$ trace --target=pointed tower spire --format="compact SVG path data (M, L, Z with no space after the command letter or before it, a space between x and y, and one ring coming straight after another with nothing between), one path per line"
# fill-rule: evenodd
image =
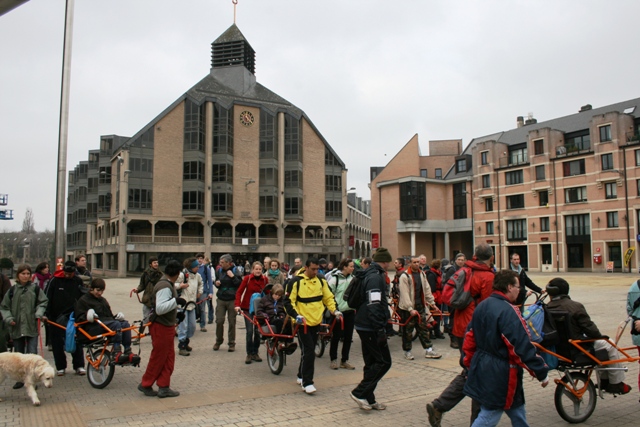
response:
M255 74L255 52L245 38L235 23L230 27L219 37L212 44L212 69L233 66L242 65L246 68L253 74Z

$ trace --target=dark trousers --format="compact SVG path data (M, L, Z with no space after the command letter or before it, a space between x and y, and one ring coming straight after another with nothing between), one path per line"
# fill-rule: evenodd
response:
M343 342L341 356L341 362L345 362L349 360L349 355L353 337L355 317L355 310L348 310L343 313L343 329L341 322L338 320L334 326L330 346L330 359L333 360L337 359L338 347L340 338L343 338Z
M432 403L437 410L441 412L447 412L454 408L465 396L463 390L467 377L467 371L464 367L461 374L457 375L440 395ZM470 426L475 421L480 411L480 403L472 399L471 417L470 420ZM452 335L452 338L458 342L459 346L461 364L464 357L464 353L462 349L463 342L463 338Z
M141 382L142 386L147 388L152 387L155 382L160 388L166 388L170 387L171 376L173 372L175 364L175 350L174 346L175 326L166 326L155 322L150 325L152 348L149 361Z
M260 335L258 329L254 327L254 323L246 317L244 317L246 332L246 351L247 355L257 355L259 350L260 342ZM253 319L255 315L249 314L249 310L243 310L247 316L251 319Z
M307 326L307 333L304 332L304 327L301 325L298 330L298 336L299 346L301 350L301 358L297 376L302 379L302 386L304 387L313 384L315 356L315 347L317 342L319 326Z
M387 343L381 344L378 343L377 332L373 331L362 331L358 330L357 332L361 340L363 358L365 365L363 369L363 379L352 392L354 396L360 399L365 399L371 404L377 402L374 393L378 383L385 375L392 365L390 351Z
M67 368L67 358L65 352L65 335L66 331L52 325L49 330L51 337L51 341L55 364L56 366L56 370L63 370ZM83 347L80 345L76 345L76 351L72 355L72 365L74 370L84 367L84 356Z

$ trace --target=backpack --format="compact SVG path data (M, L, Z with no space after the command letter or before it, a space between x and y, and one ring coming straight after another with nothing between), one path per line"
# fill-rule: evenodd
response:
M466 308L474 299L470 290L471 280L473 276L473 270L467 267L463 267L458 270L446 283L443 288L441 299L443 303L452 308L457 310Z
M358 276L354 276L343 294L343 298L347 303L350 308L357 310L365 302L364 293L364 288L362 279Z
M525 309L522 316L527 326L531 341L538 343L546 347L547 346L556 345L559 339L555 323L551 315L547 313L546 306L542 301L538 301Z
M249 307L249 314L253 315L254 313L255 315L255 302L258 298L262 298L265 294L262 292L256 292L251 295Z
M16 284L9 289L9 301L11 301L14 295L15 288ZM37 301L41 290L39 286L37 284L35 287L36 303L37 306ZM0 281L2 278L3 277L0 277Z

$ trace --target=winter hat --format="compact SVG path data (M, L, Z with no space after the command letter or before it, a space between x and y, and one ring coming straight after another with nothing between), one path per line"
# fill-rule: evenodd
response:
M449 265L450 265L450 263L449 259L445 258L444 258L442 259L441 260L441 268L444 269Z
M547 284L546 289L547 293L552 297L560 295L569 295L569 285L567 281L561 278L554 278Z
M385 248L381 247L376 250L376 251L373 255L373 261L378 262L390 262L392 261L392 257L388 250Z
M200 266L199 262L196 260L194 260L191 264L190 268L192 269Z
M322 265L327 264L327 260L324 258L320 258L318 261L318 265Z
M66 261L63 268L64 272L70 273L74 273L76 270L76 263L72 261Z

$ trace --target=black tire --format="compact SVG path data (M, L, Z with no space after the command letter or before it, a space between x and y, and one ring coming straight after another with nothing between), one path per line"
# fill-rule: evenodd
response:
M555 391L554 401L558 414L566 421L570 423L581 423L587 420L591 416L595 409L597 401L597 394L593 382L583 373L572 373L572 377L574 381L573 385L574 389L581 389L586 386L587 388L581 399L577 399L564 385L558 384ZM566 376L561 379L566 383L570 383L569 378Z
M100 367L97 371L90 363L87 367L87 378L91 386L97 389L104 389L111 381L115 373L115 366L110 363L110 352L106 350L102 356ZM102 350L95 350L92 354L93 361L101 357Z
M325 351L326 346L326 342L323 336L319 336L315 347L315 356L320 359L323 355Z
M267 342L267 352L266 356L269 368L274 375L279 375L283 369L284 361L284 354L283 350L277 349L277 345L272 339Z

